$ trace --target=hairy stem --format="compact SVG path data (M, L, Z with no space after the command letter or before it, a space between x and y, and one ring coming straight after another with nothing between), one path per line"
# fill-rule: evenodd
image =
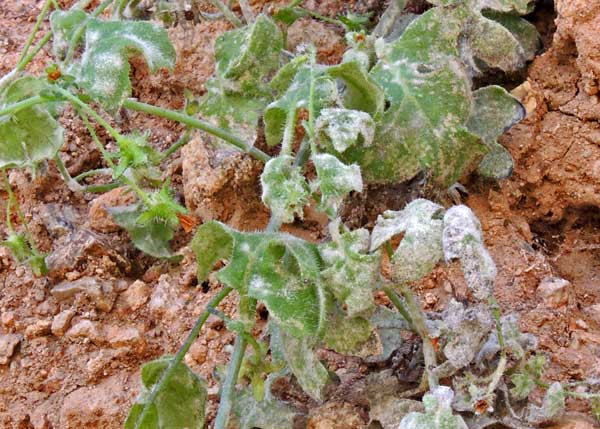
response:
M231 9L220 0L209 0L213 5L218 8L225 18L231 22L235 27L241 27L243 24L241 20L231 11Z
M143 409L138 417L135 425L135 429L143 429L142 423L145 417L151 409L151 404L153 404L162 388L170 379L178 365L181 363L184 357L197 337L202 327L211 313L208 309L216 307L233 289L225 287L216 295L210 300L205 309L200 315L186 340L177 353L173 358L161 376L159 381L153 388L147 398Z
M160 161L163 161L169 157L182 147L186 145L191 139L191 130L187 129L181 138L167 149L161 155Z
M5 170L2 170L2 176L9 199L9 206L15 210L23 228L25 235L25 237L31 249L34 254L40 254L35 244L35 242L31 233L28 226L28 223L11 186L9 182L8 177ZM9 230L13 231L12 224L9 226ZM10 217L10 211L6 214Z
M214 424L214 429L226 429L228 420L232 406L232 401L239 374L239 373L247 345L247 341L242 334L238 334L235 340L234 349L222 389L218 412Z
M34 96L15 103L11 104L0 110L0 117L6 115L14 114L21 110L25 109L38 104L41 104L47 101L46 99L38 95L39 96Z
M78 181L78 182L88 177L95 175L111 175L112 173L112 169L108 168L98 168L100 169L95 169L84 172L74 177L74 180Z
M80 192L84 190L84 187L78 183L75 179L72 178L66 167L59 154L58 153L54 156L54 160L60 173L68 187L72 192Z
M47 13L53 2L52 0L46 0L43 6L41 11L38 16L35 24L24 46L18 61L17 64L20 64L25 58L42 23Z
M416 331L412 318L408 310L405 305L405 304L392 288L386 286L382 288L382 289L399 312L402 316L408 323L410 327L413 331Z
M247 0L238 0L239 5L245 20L248 24L252 23L254 20L254 14Z
M87 19L82 22L74 33L69 42L67 53L65 57L64 63L69 64L72 60L74 56L76 47L84 33L86 27L89 22L89 19ZM91 13L90 17L95 18L100 15L103 11L113 3L113 0L105 0L99 4L97 8Z
M195 118L179 112L154 106L131 99L126 99L123 104L123 107L161 117L185 124L193 128L199 129L217 137L249 154L260 161L267 162L270 158L270 156L258 149L247 144L240 138L234 135L228 131L215 126L207 122Z

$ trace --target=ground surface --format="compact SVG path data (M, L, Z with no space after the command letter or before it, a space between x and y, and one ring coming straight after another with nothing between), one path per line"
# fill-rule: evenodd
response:
M139 390L139 366L144 362L177 349L205 304L220 288L215 282L196 285L194 259L189 249L182 264L176 267L140 255L107 216L102 207L123 203L126 198L117 190L101 197L71 194L51 163L46 177L33 181L20 171L9 175L42 249L50 253L51 274L45 278L34 278L27 268L14 265L6 249L0 251L0 428L119 428ZM464 182L470 194L463 200L481 217L486 241L499 268L497 296L503 309L519 313L523 329L539 336L541 348L552 356L549 377L561 380L600 377L600 0L556 0L556 17L551 4L544 3L531 18L543 35L546 49L511 86L527 108L529 116L501 139L517 161L513 178L493 184L473 176ZM208 150L198 134L185 149L164 164L182 198L199 220L218 218L244 230L263 227L269 216L260 203L257 175L262 166L242 155ZM224 22L194 24L187 21L169 30L180 57L175 73L149 77L142 64L133 63L134 93L144 101L174 108L182 107L184 87L200 95L204 81L213 73L212 45L217 34L229 28ZM324 406L308 403L300 396L294 399L308 409L309 428L361 428L369 422L369 404L349 393L365 387L359 383L369 368L363 362L323 352L323 357L340 377L341 385ZM0 75L12 69L43 2L4 0L0 5ZM210 320L186 358L186 363L210 381L209 415L214 416L217 387L212 375L215 364L227 361L226 346L234 340L218 320ZM62 156L73 175L100 166L100 160L81 123L66 113L62 122L68 131ZM440 267L417 287L426 308L442 309L451 294L460 296L466 292L457 267ZM337 62L345 47L335 27L303 20L289 36L292 45L308 38L318 45L322 62ZM150 129L155 146L165 148L179 137L181 129L168 122L133 114L120 116L118 124L123 130ZM368 226L381 208L398 204L391 190L371 189L355 200L347 221ZM381 9L383 2L305 1L306 7L334 16L348 4L358 10ZM288 231L317 241L325 236L318 218L308 215L305 223L288 226ZM566 279L561 294L547 297L542 293L554 277ZM28 68L33 73L43 70L47 56L43 55ZM186 246L191 236L181 232L176 239L176 247ZM274 7L272 2L254 2L257 9ZM231 314L234 297L220 307ZM580 403L570 402L572 411L586 411ZM5 198L0 198L0 213L4 210ZM576 427L593 427L588 422Z

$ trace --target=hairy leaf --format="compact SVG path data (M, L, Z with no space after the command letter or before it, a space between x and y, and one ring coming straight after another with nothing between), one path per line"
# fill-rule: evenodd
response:
M334 108L323 109L316 122L316 132L322 145L331 145L337 151L342 153L352 146L361 142L363 146L368 147L373 143L375 128L375 124L371 116L367 113L359 111L353 110Z
M206 83L207 94L203 97L200 107L201 112L215 121L218 126L234 130L238 135L242 135L250 146L254 143L259 119L265 108L271 99L267 83L270 76L279 65L280 57L283 46L283 36L277 26L265 15L259 15L252 25L224 33L218 37L215 43L216 75Z
M345 312L336 305L333 310L328 316L327 323L323 340L327 347L339 353L347 355L355 355L361 352L365 344L370 338L372 334L372 327L368 320L361 317L354 317L346 316Z
M535 351L538 347L538 342L536 337L532 334L526 333L522 333L519 328L517 315L511 313L501 316L501 327L505 343L505 349L518 360L523 359L529 351ZM490 361L494 359L501 349L496 330L494 330L479 352L476 360L481 367L485 367Z
M300 239L284 233L240 233L214 220L204 224L199 228L192 242L192 248L197 255L199 280L202 281L216 262L221 259L228 259L228 264L217 273L218 280L235 289L242 295L248 295L265 303L272 319L288 332L297 337L317 334L323 322L320 316L327 303L320 284L320 259L316 246Z
M66 11L57 10L51 13L50 20L50 25L53 36L53 52L57 60L61 60L66 53L70 42L75 32L79 27L89 16L81 9L71 9Z
M325 67L317 67L311 72L311 65L305 65L298 68L293 80L279 98L268 105L264 116L266 141L269 146L273 146L280 143L285 129L290 118L296 118L300 109L309 109L309 99L311 83L311 74L315 82L315 114L317 118L321 110L334 105L338 94L336 84L333 78L325 74ZM284 87L285 79L277 85Z
M181 256L174 255L170 249L169 242L174 236L173 229L166 223L156 219L152 220L149 219L142 224L139 219L147 212L142 204L137 204L131 206L115 207L107 209L118 225L127 230L133 243L137 248L150 255L159 258L164 258L176 261L181 259Z
M293 222L295 214L302 218L304 205L308 203L309 199L309 188L303 175L300 167L293 165L295 159L288 155L282 155L271 159L267 162L261 175L262 195L262 200L264 204L268 206L271 211L272 215L279 219L284 223L288 223Z
M482 16L497 22L507 29L519 43L523 50L524 55L524 59L528 61L533 59L542 46L542 43L540 35L534 25L522 18L509 13L486 11Z
M394 280L401 283L414 281L418 280L431 271L443 257L442 246L442 234L443 224L442 219L443 207L424 199L418 199L408 204L401 212L387 211L378 217L371 239L371 250L376 249L396 235L404 232L404 236L392 258Z
M41 105L34 105L5 116L0 116L0 169L11 167L30 167L35 169L36 165L42 161L53 158L63 144L63 129L46 108ZM41 80L28 76L14 81L0 96L0 109L35 95L46 86Z
M335 236L332 242L322 245L319 249L326 268L322 274L327 289L331 291L338 300L345 305L348 318L366 314L374 308L373 290L378 286L380 258L379 250L373 254L367 254L369 243L369 232L365 229L359 229L354 231Z
M85 50L81 60L79 75L80 84L86 89L88 94L95 98L107 109L114 110L120 106L124 99L131 95L131 83L129 78L130 66L128 60L129 55L142 54L153 74L161 68L173 69L175 62L175 50L169 40L166 30L161 27L145 21L104 21L96 19L91 19L86 28L86 39Z
M177 428L200 429L204 428L205 416L205 404L207 396L206 382L195 374L183 363L178 364L169 380L163 384L154 401L149 405L150 409L143 420L138 422L143 409L147 404L151 392L160 379L163 373L171 362L172 357L166 356L143 365L141 370L142 390L131 410L125 423L125 429L170 429Z
M563 413L565 409L565 404L566 394L561 382L555 382L550 385L547 391L541 406L530 405L527 420L536 423L540 423L546 421Z
M119 163L114 172L114 177L118 178L130 167L135 169L148 168L156 164L160 159L160 154L150 146L147 140L148 136L135 131L130 135L122 136L116 141L119 148Z
M334 156L327 154L316 154L311 157L317 174L317 179L310 184L314 191L319 190L321 194L321 199L319 203L319 209L327 213L330 217L334 217L344 199L351 191L362 192L363 184L360 169L357 165L345 165Z
M475 297L481 300L487 299L492 295L497 271L494 263L484 244L481 229L481 224L472 211L465 205L451 207L444 216L443 229L443 245L444 255L447 262L457 259L461 262L462 270L468 285Z
M314 351L314 347L315 343L314 339L307 337L300 339L287 334L271 321L271 344L273 349L282 354L292 372L305 392L318 402L324 399L324 391L329 379L328 371L318 359Z
M467 425L461 417L457 415L453 415L451 406L454 395L453 391L447 386L438 386L423 397L423 402L425 409L425 413L414 412L410 413L403 418L398 429L467 429Z
M525 111L520 102L513 97L505 90L498 86L488 86L474 92L474 108L467 125L470 131L479 136L489 149L491 151L485 155L478 168L479 173L484 176L496 179L503 179L511 175L514 165L510 153L496 141L504 132L525 117Z

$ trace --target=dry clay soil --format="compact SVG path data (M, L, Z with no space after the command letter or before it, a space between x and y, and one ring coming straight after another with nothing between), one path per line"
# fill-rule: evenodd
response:
M0 428L119 428L139 390L139 368L144 362L178 349L198 314L221 286L212 281L196 284L194 258L187 245L192 235L180 232L173 243L186 257L177 267L140 255L103 209L128 202L129 197L116 190L102 196L74 194L66 188L51 162L46 175L34 181L24 172L10 172L10 179L42 250L49 252L50 275L36 279L27 267L15 265L6 249L0 250ZM549 378L559 380L579 380L600 375L600 0L556 0L554 7L545 1L531 18L543 35L545 49L512 88L527 108L527 118L501 138L517 162L513 177L497 183L470 177L464 183L470 193L463 199L481 219L487 244L499 268L496 295L504 311L520 314L522 329L538 335L541 349L550 355ZM199 135L163 165L182 200L199 221L217 218L245 230L263 228L269 215L259 201L258 175L262 166L248 157L228 151L210 149ZM175 73L149 76L143 63L133 60L134 95L147 102L174 108L182 108L184 87L201 96L204 83L213 72L212 48L216 36L230 27L224 22L200 23L185 21L168 30L179 54ZM369 402L350 394L371 369L358 359L346 359L325 350L320 356L339 376L342 386L322 405L311 403L298 392L292 399L308 413L304 424L314 428L364 428L371 420ZM0 4L0 75L12 69L43 2L4 0ZM211 318L184 361L209 381L209 419L214 418L218 387L213 377L214 365L226 361L233 338L218 320ZM101 166L101 160L81 122L67 110L62 117L66 140L61 155L73 175ZM457 266L440 267L415 287L426 309L442 310L451 295L462 296L467 291ZM303 19L290 32L290 49L302 41L317 43L321 62L336 63L345 49L339 28ZM146 116L124 112L114 121L123 130L151 130L151 142L162 150L177 139L182 130L178 125ZM390 190L368 189L354 200L348 222L371 226L377 212L398 204ZM349 2L329 0L303 2L307 7L333 17L348 5L358 11L383 9L379 1ZM287 231L316 241L325 237L322 219L307 212L306 221L288 226ZM46 50L28 68L33 73L41 73L49 57ZM563 427L590 428L594 424L570 419ZM236 303L232 296L219 307L233 315ZM568 402L571 412L587 412L584 403ZM254 10L271 10L274 3L255 1ZM0 213L5 209L6 195L0 193ZM560 289L549 294L552 284Z

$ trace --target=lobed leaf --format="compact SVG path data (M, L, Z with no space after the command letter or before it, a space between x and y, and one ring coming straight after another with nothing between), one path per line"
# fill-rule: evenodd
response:
M161 68L172 69L175 63L175 50L169 40L168 35L165 29L152 23L141 21L104 21L96 19L90 19L86 29L86 43L79 70L79 82L86 90L89 95L96 99L107 109L114 110L120 106L124 99L131 95L131 83L129 78L130 66L128 60L130 55L142 54L153 74Z
M320 246L319 250L323 261L326 268L321 273L327 289L331 291L337 300L345 306L347 315L351 318L360 315L364 315L374 309L373 291L379 284L380 251L371 254L367 254L369 243L369 232L365 229L360 229L339 235L330 242Z
M375 123L369 114L360 111L336 108L322 109L322 111L316 122L316 132L321 145L331 145L338 152L342 153L352 146L361 143L366 147L370 146L373 142L375 130Z
M11 167L30 167L34 170L40 162L53 158L64 143L63 129L53 117L46 107L41 105L34 105L20 110L8 115L0 116L0 169ZM26 76L11 83L0 96L0 109L39 94L47 85L39 79L30 76Z
M317 179L311 182L311 187L314 191L319 190L321 194L321 197L318 208L326 213L331 217L334 217L344 199L351 191L362 192L363 186L360 168L356 165L345 165L334 156L327 154L314 154L312 159L317 175Z
M417 199L406 206L403 210L398 212L388 211L378 217L377 221L372 233L371 244L371 251L375 250L396 235L404 233L403 238L395 252L392 258L394 280L401 283L414 281L418 280L431 271L443 257L442 245L442 236L443 224L442 217L443 207L424 199Z
M505 131L520 121L525 118L525 111L520 102L513 97L505 90L498 86L488 86L474 92L474 108L467 125L470 131L480 137L489 150L480 163L478 171L482 176L497 179L503 179L508 177L512 174L514 163L510 154L497 140Z
M166 383L162 385L154 401L148 405L149 396L164 372L171 362L172 357L166 356L144 364L141 371L142 389L125 422L125 429L168 429L177 428L200 429L204 428L205 418L205 404L207 396L206 382L195 374L182 362L177 365L172 375ZM146 405L151 408L142 421L137 421Z
M484 245L480 223L474 214L466 205L451 207L445 214L443 224L443 252L447 262L457 259L461 261L462 270L468 286L472 290L475 297L481 300L487 299L492 296L496 274L496 267L490 255Z
M282 155L271 159L267 162L261 175L262 195L262 202L269 207L273 216L285 223L293 222L295 215L303 218L303 209L309 200L309 189L300 167L294 165L294 157L287 155Z

